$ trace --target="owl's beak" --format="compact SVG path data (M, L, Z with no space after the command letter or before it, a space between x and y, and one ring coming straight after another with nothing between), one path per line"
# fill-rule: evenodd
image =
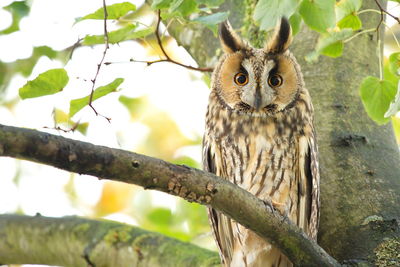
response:
M262 98L259 92L257 92L254 98L254 103L253 107L258 111L262 108Z
M246 104L253 108L254 110L259 111L271 103L272 99L272 95L262 93L262 89L259 85L249 89L243 92L241 96L241 100Z

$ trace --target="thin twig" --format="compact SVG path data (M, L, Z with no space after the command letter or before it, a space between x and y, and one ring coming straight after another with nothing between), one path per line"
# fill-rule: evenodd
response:
M372 29L368 29L360 31L349 37L349 38L344 40L343 43L347 43L348 42L354 38L362 34L370 32L376 31L376 28L370 28Z
M88 105L90 106L96 115L96 116L100 116L106 119L109 123L111 122L111 118L104 116L97 112L97 111L93 106L92 104L93 100L94 90L97 78L99 74L101 67L103 64L107 51L109 48L109 39L107 27L107 20L108 14L105 0L103 0L104 20L104 34L105 46L101 60L97 66L97 70L95 76L91 81L92 81L92 85L91 92Z
M383 13L384 13L388 15L394 19L400 24L400 18L393 15L384 9L383 8L379 2L378 0L375 0L375 2L379 8L382 14Z
M382 13L378 10L374 9L365 9L363 10L362 10L358 12L357 11L357 15L363 14L364 13L369 12L380 13L378 14Z
M383 22L383 23L386 27L391 33L393 37L393 38L395 41L399 49L400 49L400 45L399 41L396 36L396 35L391 27L388 26L387 23Z
M55 127L49 127L45 126L42 128L49 129L65 132L64 133L74 132L78 127L80 123L80 121L77 121L76 123L75 121L71 128L67 129L64 129L59 126L57 126L56 122L54 126Z
M213 68L203 68L195 67L188 65L183 64L170 59L163 59L151 61L144 61L140 60L130 59L131 62L144 63L145 63L149 66L155 63L166 62L172 63L183 67L189 69L204 72L212 72L213 70ZM104 64L111 64L111 62L107 62Z
M70 47L69 47L66 49L65 50L71 49L69 57L69 60L71 60L74 52L75 52L75 49L81 46L81 41L83 40L82 38L78 38L78 40Z
M149 66L155 63L165 62L169 62L180 66L189 69L204 72L212 72L214 68L208 68L192 67L194 66L184 64L177 61L176 61L170 57L163 46L160 34L161 14L161 10L158 10L157 16L157 20L155 32L156 39L159 46L165 59L161 59L152 61L146 61L130 59L131 63L132 62L146 63ZM108 65L113 63L112 62L107 62L104 64Z
M379 32L380 27L384 20L384 15L381 9L380 16L380 20L376 28L377 39L379 42L380 38L380 30Z
M42 128L46 129L49 129L54 130L61 131L65 133L67 133L74 132L79 125L79 123L75 124L72 128L68 129L64 129L59 126L51 127L45 126Z
M167 53L166 52L162 44L162 42L159 33L159 28L161 21L161 10L158 10L158 17L156 27L155 33L157 40L158 44L160 48L163 53L164 56L169 60L171 60Z

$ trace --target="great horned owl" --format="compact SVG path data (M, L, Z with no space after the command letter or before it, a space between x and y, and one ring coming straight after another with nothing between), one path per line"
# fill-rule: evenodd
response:
M313 123L313 108L310 96L305 87L300 67L288 49L292 39L290 24L286 18L282 18L272 37L263 49L252 48L238 37L226 21L220 25L219 34L224 53L212 74L212 86L206 118L206 129L203 141L203 163L204 169L232 182L265 201L271 201L275 208L286 215L312 238L316 240L319 216L319 176L316 141ZM210 208L209 215L217 245L224 265L233 267L242 266L293 266L282 252L252 232L214 209Z

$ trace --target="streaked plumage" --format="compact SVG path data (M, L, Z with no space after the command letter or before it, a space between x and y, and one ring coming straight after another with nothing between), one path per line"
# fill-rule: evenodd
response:
M313 123L313 108L309 94L305 88L300 68L292 54L288 50L291 40L291 30L287 20L283 19L275 31L274 37L269 41L264 49L255 49L246 44L233 32L228 23L221 24L220 29L221 44L225 53L221 58L213 73L212 86L206 118L206 129L203 142L203 161L204 169L223 177L249 191L261 199L272 202L276 209L285 214L312 238L316 239L319 215L319 176L316 144ZM216 211L210 208L209 216L222 260L226 266L236 267L241 266L292 266L289 260L276 248L272 246L252 232Z

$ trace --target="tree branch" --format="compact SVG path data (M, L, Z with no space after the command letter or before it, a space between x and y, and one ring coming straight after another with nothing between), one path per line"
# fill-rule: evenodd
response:
M93 99L95 88L96 82L107 53L107 52L109 48L109 39L107 27L107 21L108 15L107 8L105 0L103 0L103 5L104 17L103 21L104 37L105 45L102 56L100 61L97 65L97 69L94 77L91 81L92 83L91 92L90 94L88 106L93 110L96 116L100 116L104 118L110 123L111 119L105 116L100 114L94 107L92 101L93 103Z
M0 215L0 264L40 264L64 266L152 266L156 267L173 266L220 266L220 260L218 254L195 246L191 244L172 239L157 233L149 232L135 227L120 223L104 220L93 220L76 217L51 218L42 216Z
M264 202L248 192L231 183L212 174L184 166L176 165L154 158L126 151L91 144L33 130L0 125L0 156L7 156L42 163L80 174L87 174L99 177L138 185L148 189L154 189L179 196L189 201L194 201L204 205L208 205L222 212L256 233L282 250L296 266L338 266L340 265L312 240L308 239L300 229L273 209L272 205Z
M160 29L159 31L161 20L161 10L157 10L157 17L156 28L154 33L156 37L159 48L160 48L165 59L161 59L152 61L146 61L130 59L131 62L145 63L149 66L155 63L166 62L168 62L188 69L203 72L212 72L214 68L208 67L203 68L199 67L192 67L194 66L184 64L172 59L167 53L162 43L161 37L160 34ZM107 62L104 64L109 64L112 62Z

